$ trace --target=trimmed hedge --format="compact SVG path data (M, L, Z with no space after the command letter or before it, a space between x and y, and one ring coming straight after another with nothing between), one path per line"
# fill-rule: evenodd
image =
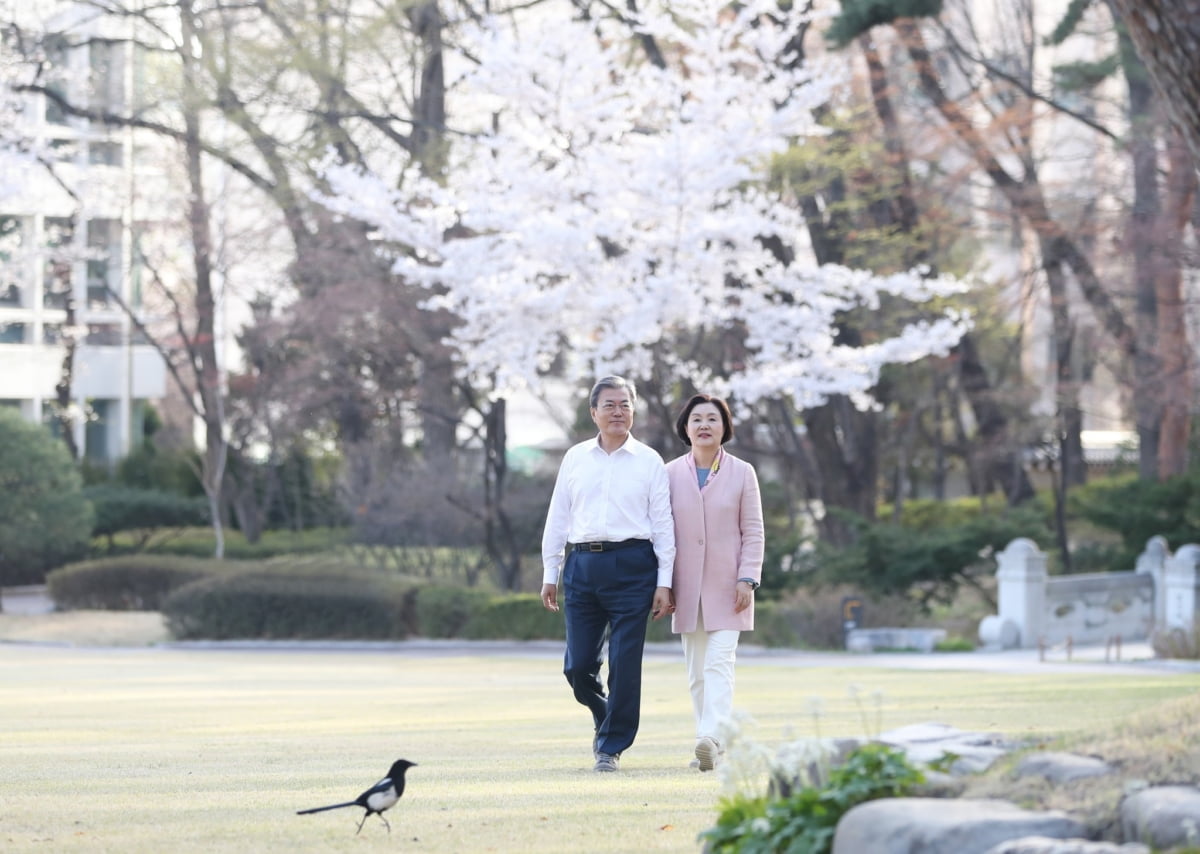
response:
M236 565L225 562L161 555L142 555L119 556L71 564L52 571L46 577L48 593L59 609L146 610L160 610L167 596L179 587L216 574L228 574Z
M93 536L111 536L123 531L151 531L163 528L179 528L204 524L208 517L208 507L204 498L187 496L157 490L110 484L85 487L83 494L91 503L95 513Z
M291 555L258 562L225 561L147 554L110 557L62 567L48 574L49 592L59 609L162 610L171 633L178 639L360 639L391 640L409 637L485 639L565 639L564 614L545 611L537 594L498 594L479 589L442 585L378 570L345 566L341 556L327 553L309 556ZM805 648L841 648L840 600L846 591L840 588L794 595L783 601L759 601L756 606L756 631L743 635L743 642L768 647ZM669 618L647 622L647 642L678 642ZM895 624L893 610L871 599L868 624Z
M504 594L491 599L464 627L462 636L469 639L509 639L522 640L545 639L565 639L565 626L562 613L548 611L543 607L539 594Z
M429 638L453 638L462 636L465 629L488 605L493 595L483 590L435 585L419 587L415 594L415 605L420 635Z
M176 639L355 639L392 640L405 638L417 632L413 587L386 582L371 576L340 575L336 577L256 570L207 578L177 589L166 598L162 609L168 629Z

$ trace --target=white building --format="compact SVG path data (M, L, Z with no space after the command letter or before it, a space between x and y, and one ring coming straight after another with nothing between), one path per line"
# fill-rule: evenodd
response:
M69 334L76 342L69 394L77 449L88 460L108 462L121 458L139 441L144 403L164 396L166 367L155 349L144 342L125 307L140 312L143 271L134 254L137 231L147 215L135 209L139 164L133 131L115 130L64 113L51 97L30 96L22 106L22 135L43 145L53 169L26 160L3 184L18 189L0 199L0 405L17 406L29 420L54 423ZM118 42L81 39L81 19L58 19L62 29L72 31L71 45L50 38L50 59L65 72L56 84L71 101L121 112L134 96L134 67L128 47Z

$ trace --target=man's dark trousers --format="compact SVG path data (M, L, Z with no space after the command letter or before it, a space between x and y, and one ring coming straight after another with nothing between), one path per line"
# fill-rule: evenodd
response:
M596 751L617 756L633 743L640 721L642 660L649 613L657 583L657 558L649 541L624 548L600 552L570 550L564 563L563 586L567 645L563 670L577 700L591 710L597 735ZM599 679L606 626L609 630L608 653L608 697Z

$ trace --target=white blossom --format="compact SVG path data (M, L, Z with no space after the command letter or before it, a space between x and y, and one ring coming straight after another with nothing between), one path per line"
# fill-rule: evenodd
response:
M804 223L796 210L763 183L769 160L806 136L821 133L811 109L828 101L838 79L827 66L782 64L799 15L756 0L737 8L705 0L647 7L637 20L665 53L666 69L647 62L625 26L612 20L584 21L546 11L536 27L519 29L498 15L463 27L459 42L478 64L452 77L452 110L464 135L455 142L442 183L408 171L397 187L370 174L329 164L330 208L369 223L395 254L395 274L431 288L427 307L449 310L460 319L452 334L464 375L502 392L539 385L545 373L563 353L572 380L614 371L644 377L672 334L742 329L749 352L746 362L720 381L742 404L783 393L801 407L820 405L830 394L845 394L865 408L882 366L948 351L968 326L969 318L947 310L866 346L847 346L835 338L835 319L848 309L876 310L885 295L919 303L961 292L963 283L913 272L886 276L804 261ZM696 381L716 380L684 355L674 354L672 368ZM762 244L766 236L802 251L786 266Z

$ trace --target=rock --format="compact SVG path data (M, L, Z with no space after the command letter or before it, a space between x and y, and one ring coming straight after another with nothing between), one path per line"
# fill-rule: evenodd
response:
M1079 822L1059 812L1031 812L1001 800L947 800L924 798L888 798L860 804L847 812L837 826L832 854L985 854L1001 842L1033 836L1067 839L1082 837L1085 828Z
M956 776L979 773L986 770L998 759L1014 748L998 736L991 734L962 731L939 723L927 723L903 727L881 734L878 740L886 744L903 749L911 761L924 765L938 762L948 755L955 757L948 767L949 772Z
M1028 754L1019 761L1015 772L1018 777L1040 776L1055 784L1112 773L1114 769L1102 760L1093 757L1061 752L1046 751Z
M931 770L924 770L925 781L912 789L910 795L914 797L943 798L958 798L966 788L966 781L964 777Z
M1057 839L1040 836L1034 836L1003 842L989 850L986 854L1152 854L1147 846L1137 843L1120 844L1109 842L1096 842L1080 839Z
M1143 789L1125 798L1120 805L1120 817L1123 838L1130 841L1143 842L1157 849L1165 849L1185 845L1200 846L1200 789L1189 786L1158 786Z

